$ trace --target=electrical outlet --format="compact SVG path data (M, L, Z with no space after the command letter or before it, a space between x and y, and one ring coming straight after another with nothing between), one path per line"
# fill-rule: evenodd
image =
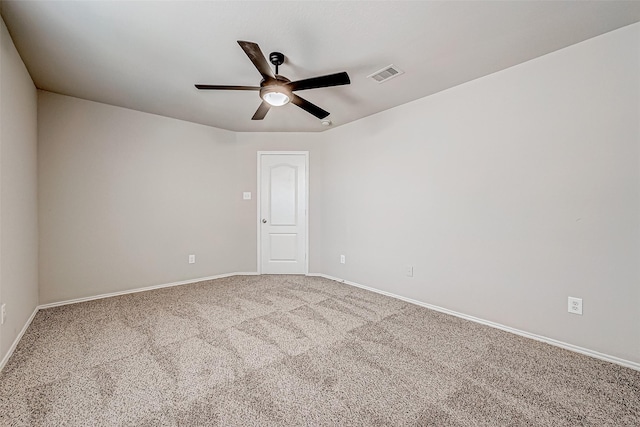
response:
M191 254L193 255L189 255L188 260L189 264L194 264L196 262L195 255Z
M5 323L6 313L6 304L2 304L0 307L0 325L4 324Z
M342 264L346 264L346 259L345 255L340 255L340 263Z
M405 273L407 277L413 277L413 266L406 266L405 269Z
M251 196L252 196L251 192L243 192L243 200L251 200Z
M569 297L568 298L568 312L574 314L581 315L583 314L582 309L583 309L582 300L581 298Z

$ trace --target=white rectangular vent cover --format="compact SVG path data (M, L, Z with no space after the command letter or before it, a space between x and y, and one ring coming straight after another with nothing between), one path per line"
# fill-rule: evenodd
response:
M404 73L404 72L392 64L379 70L366 77L371 78L378 82L378 83L382 83L387 81Z

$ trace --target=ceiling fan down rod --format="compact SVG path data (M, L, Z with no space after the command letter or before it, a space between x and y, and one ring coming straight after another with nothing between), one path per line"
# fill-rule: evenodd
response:
M275 74L278 75L279 73L279 65L283 64L285 59L284 55L280 52L271 52L269 56L270 61L274 66L275 64Z

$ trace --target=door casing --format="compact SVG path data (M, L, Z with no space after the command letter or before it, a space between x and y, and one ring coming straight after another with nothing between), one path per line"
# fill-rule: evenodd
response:
M262 275L262 261L261 252L262 240L261 226L262 214L261 210L262 206L261 181L262 177L261 162L262 155L304 155L305 159L305 210L306 212L304 224L306 238L305 241L305 261L304 265L305 269L304 274L308 276L309 270L309 203L310 196L309 189L309 151L257 151L257 189L256 193L257 211L256 217L257 231L257 273Z

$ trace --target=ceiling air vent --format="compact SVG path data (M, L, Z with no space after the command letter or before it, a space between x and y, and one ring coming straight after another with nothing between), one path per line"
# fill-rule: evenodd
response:
M388 66L371 74L366 78L371 78L378 82L378 83L382 83L387 81L391 79L404 73L404 72L392 64Z

